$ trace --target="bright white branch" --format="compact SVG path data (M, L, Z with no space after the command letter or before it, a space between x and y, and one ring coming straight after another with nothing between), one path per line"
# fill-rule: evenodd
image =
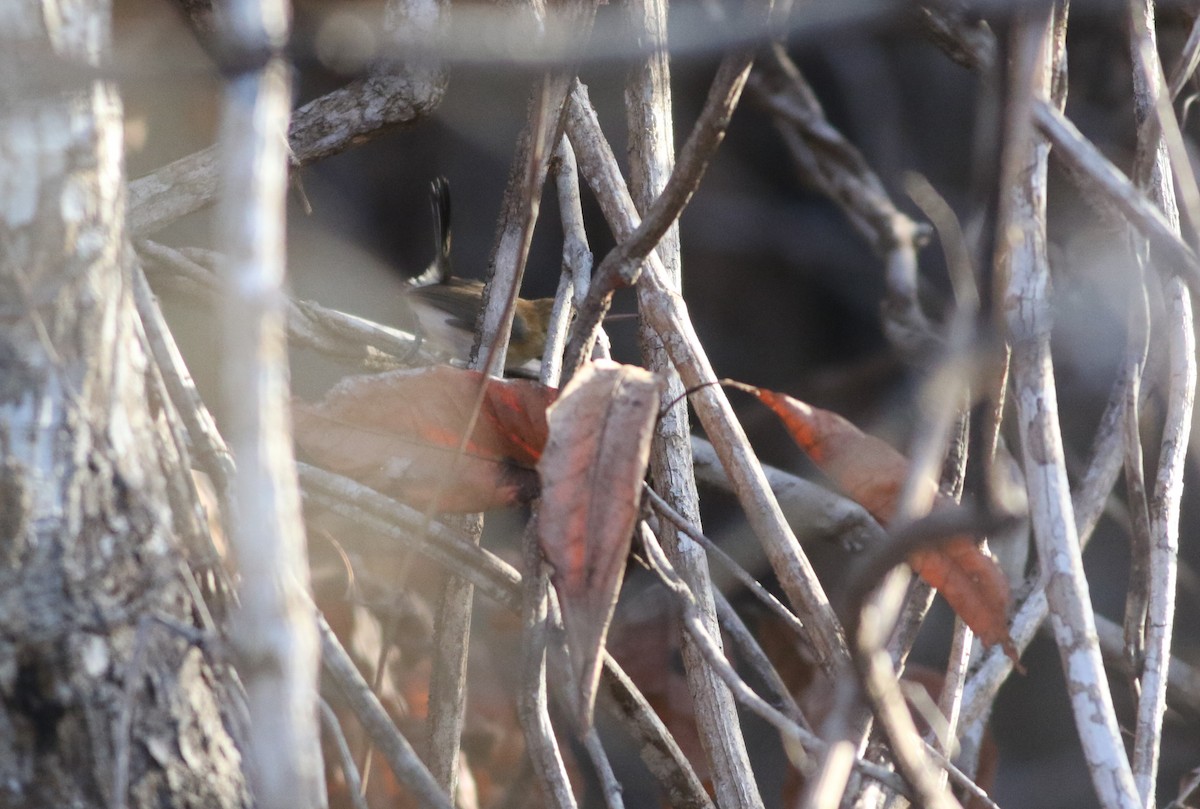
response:
M1005 199L1000 231L1008 237L1003 248L1010 279L1005 302L1012 344L1013 389L1018 416L1031 513L1055 635L1085 757L1101 806L1128 809L1138 806L1133 778L1116 719L1099 649L1086 577L1084 573L1066 471L1050 347L1049 274L1046 253L1046 182L1049 145L1033 136L1029 121L1030 97L1011 103L1008 113L1014 122L1007 138L1006 171L1000 183L1012 182L1012 193ZM1050 94L1049 24L1032 22L1023 38L1037 38L1022 49L1027 57L1036 57L1041 67L1023 75L1032 80L1034 97ZM1013 57L1019 63L1023 53Z
M1169 398L1154 495L1149 510L1149 529L1140 535L1148 541L1134 544L1133 554L1139 554L1138 544L1143 545L1144 574L1140 582L1131 581L1131 591L1143 595L1142 612L1133 612L1136 620L1144 615L1143 642L1144 662L1142 666L1132 756L1132 769L1142 807L1153 809L1161 748L1175 603L1180 506L1195 387L1195 347L1190 292L1177 276L1166 284L1170 317L1165 327L1170 339L1171 373ZM1180 231L1177 190L1193 226L1198 216L1195 181L1172 108L1166 99L1154 28L1153 0L1131 0L1129 7L1135 106L1140 127L1135 177L1148 185L1148 194L1161 209L1177 235Z
M234 484L237 520L231 537L241 573L240 601L231 636L250 711L249 768L257 805L266 809L305 809L324 805L323 768L319 746L317 689L318 637L308 595L309 575L288 417L288 384L283 295L285 207L288 157L286 135L290 101L290 71L277 55L286 37L287 8L281 0L235 0L230 9L229 45L262 65L232 77L225 88L220 142L221 184L217 241L228 250L229 260L224 267L222 382L228 420L228 438L238 465Z
M1145 642L1145 658L1134 748L1134 768L1143 805L1152 808L1161 743L1162 723L1167 701L1168 674L1175 605L1180 508L1196 385L1196 351L1191 296L1185 284L1177 276L1168 282L1171 372L1168 408L1155 490L1151 505L1151 541L1149 563L1149 593Z

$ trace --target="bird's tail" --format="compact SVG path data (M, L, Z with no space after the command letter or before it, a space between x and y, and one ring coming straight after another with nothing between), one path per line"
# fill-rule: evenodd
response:
M449 184L445 177L439 176L431 182L430 204L433 216L435 245L435 257L425 271L410 280L411 285L417 287L443 283L452 277L451 260L451 208Z

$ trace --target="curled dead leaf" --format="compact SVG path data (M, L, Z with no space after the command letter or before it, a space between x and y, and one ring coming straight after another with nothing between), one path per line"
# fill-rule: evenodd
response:
M525 502L538 494L536 465L547 437L546 411L557 391L526 379L501 380L446 365L347 378L332 389L319 403L293 402L294 430L299 451L319 465L421 508L436 500L435 509L444 512L473 512ZM477 401L480 409L469 437L463 440Z
M549 437L538 467L543 493L538 519L538 535L544 555L554 568L552 580L560 601L572 664L578 679L580 720L584 728L590 726L605 637L612 617L640 507L640 494L659 404L660 382L646 369L599 360L578 371L548 412Z
M784 394L735 382L731 385L752 394L778 415L793 438L841 489L885 525L893 518L909 469L908 459L884 441L864 433L840 415L807 404ZM991 557L985 554L971 536L957 536L934 547L917 550L908 556L908 562L917 574L940 592L953 609L986 645L1000 644L1019 667L1020 663L1006 623L1011 596L1007 579ZM953 502L940 495L935 495L935 508ZM936 483L931 480L921 483L936 491Z

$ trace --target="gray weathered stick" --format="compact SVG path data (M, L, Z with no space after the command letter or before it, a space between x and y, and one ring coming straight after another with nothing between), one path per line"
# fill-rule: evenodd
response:
M559 283L549 321L539 378L542 383L555 387L559 385L568 331L575 304L585 296L589 285L592 266L592 257L583 220L576 158L565 133L558 141L551 163L553 171L564 237L562 252L562 266Z
M1169 671L1167 701L1170 707L1193 720L1200 720L1200 671L1176 657L1172 656L1169 663ZM1105 618L1101 615L1097 615L1097 630L1103 656L1109 666L1129 676L1134 675L1123 652L1123 641L1121 628L1114 622Z
M362 781L344 733L333 710L323 698L320 703L321 720L326 732L333 740L345 781L346 794L353 809L369 809L365 797L362 793Z
M502 374L511 331L515 302L519 292L551 155L561 135L561 111L574 77L574 67L547 73L538 83L532 97L526 127L520 134L502 204L477 331L478 350L474 353L470 366L496 376ZM583 42L595 9L592 0L579 0L568 4L584 27Z
M886 633L882 629L892 626L890 621L864 618L860 623L855 654L864 691L871 701L873 712L887 736L892 754L898 768L913 787L919 804L934 809L961 809L960 804L940 780L924 752L924 748L900 688L890 656L885 649ZM894 607L897 612L908 583L901 579ZM868 611L878 609L882 599L875 597L867 607Z
M1172 102L1178 97L1183 87L1191 77L1200 63L1200 16L1193 21L1191 29L1178 61L1172 69L1168 83L1169 98Z
M1079 132L1058 106L1040 98L1033 101L1033 122L1054 148L1051 154L1067 171L1087 200L1101 206L1121 221L1133 225L1194 288L1200 284L1200 262L1192 249L1174 232L1166 218L1100 150ZM926 8L926 16L936 40L957 61L977 70L990 66L995 54L994 39L986 26L969 27Z
M754 50L746 47L723 58L698 119L682 149L678 163L667 161L652 176L632 178L636 204L645 215L601 262L586 300L580 306L579 318L567 350L567 369L572 372L584 361L615 290L635 282L640 272L639 265L661 240L668 251L678 241L672 227L698 187L712 157L723 140L753 60ZM669 156L670 116L660 117L661 111L640 98L658 95L669 99L668 73L662 56L658 67L651 59L638 83L627 92L633 147L645 143L650 155ZM669 279L674 279L678 270L670 257L658 254ZM647 37L661 37L666 25L647 27ZM772 3L767 0L754 9L757 15L767 15Z
M1164 88L1166 81L1159 56L1154 24L1154 6L1152 0L1130 0L1131 53L1135 68L1133 74L1135 116L1139 123L1139 149L1135 159L1133 178L1140 185L1145 185L1144 166L1151 165L1151 198L1164 214L1182 240L1179 218L1180 208L1193 231L1200 226L1200 192L1175 112Z
M885 263L886 298L882 309L885 334L911 361L921 361L938 342L918 299L917 247L926 229L896 208L885 187L858 150L827 119L819 101L781 44L769 47L747 84L757 102L769 109L796 168L834 202Z
M584 736L583 744L600 782L600 790L606 809L624 809L624 803L621 784L618 780L601 742L600 735L596 728L592 726Z
M667 40L667 0L634 0L628 5L635 29L655 49L632 67L625 88L626 114L630 143L630 191L637 208L659 218L643 220L638 230L601 262L592 291L604 292L607 274L624 275L620 256L634 257L656 248L670 288L678 292L683 284L676 217L699 183L708 161L699 155L711 155L722 139L753 57L747 50L723 60L699 121L688 138L681 171L675 169L673 115ZM750 762L734 701L727 686L709 665L691 637L685 634L682 645L685 672L693 702L701 743L712 766L717 802L723 807L762 807L762 800ZM664 380L662 400L671 404L657 421L650 457L651 477L659 493L691 524L700 526L699 499L692 465L689 422L683 386L656 331L640 317L639 334L644 364ZM693 594L697 605L697 617L719 648L721 639L708 564L703 550L674 526L664 526L663 541L669 557ZM716 120L705 114L715 107L723 113ZM723 102L718 106L711 101L719 89ZM570 363L577 363L581 357L571 356Z
M1189 437L1195 382L1195 351L1190 294L1178 277L1169 280L1170 316L1167 325L1171 347L1171 376L1167 415L1153 501L1147 515L1146 490L1131 493L1134 522L1133 561L1126 615L1126 648L1133 653L1135 677L1140 670L1140 686L1131 765L1142 807L1153 807L1161 745L1176 589L1179 517L1184 457ZM1140 126L1134 176L1164 214L1176 234L1181 232L1176 190L1194 227L1198 219L1195 181L1174 113L1166 96L1154 29L1154 6L1152 0L1131 0L1129 7L1135 113ZM1137 464L1141 464L1135 383L1130 394L1128 439ZM1145 252L1137 251L1144 284L1158 282L1145 271ZM1140 479L1140 465L1132 477Z
M133 275L134 300L156 362L161 370L164 383L192 439L194 457L211 480L227 510L233 505L232 482L235 474L234 459L217 431L215 423L203 403L141 268L136 268ZM223 514L227 524L232 521L230 514ZM208 436L210 440L198 440L197 436Z
M1129 809L1138 805L1130 766L1122 744L1100 655L1067 481L1049 343L1048 270L1045 248L1046 171L1049 146L1034 137L1027 109L1052 109L1045 97L1049 94L1052 71L1048 17L1023 24L1016 56L1019 80L1032 81L1032 88L1015 90L1009 102L1011 127L1005 138L1006 158L1000 186L1014 189L1003 200L1000 232L1008 236L1003 248L1010 276L1006 307L1012 344L1013 383L1034 531L1047 582L1046 597L1056 618L1054 627L1077 725L1092 780L1102 806ZM1036 59L1037 66L1023 64Z
M801 727L811 732L811 726L787 686L753 633L720 590L713 590L721 630L730 637L732 643L743 663L753 670L763 682L781 713Z
M1152 807L1161 745L1162 719L1166 707L1170 652L1175 606L1180 507L1183 490L1183 477L1191 426L1196 383L1196 348L1190 291L1178 277L1168 282L1171 373L1167 416L1154 495L1151 501L1151 533L1145 655L1134 745L1133 767L1143 805Z
M270 55L260 68L231 77L225 86L220 138L221 182L217 239L230 252L223 274L223 382L230 446L239 465L233 483L237 507L231 538L241 575L239 601L230 636L246 692L251 721L248 749L257 804L265 809L305 809L325 804L318 722L317 683L318 654L317 633L308 601L309 573L288 416L288 375L283 310L285 204L288 154L285 140L290 104L290 75L280 53L286 39L287 5L281 0L235 0L224 39L233 52Z
M549 714L546 681L546 651L548 627L548 593L549 581L536 532L537 517L535 513L527 525L523 539L522 626L521 640L522 676L517 695L518 716L524 733L527 750L545 801L556 809L574 809L576 803Z
M1136 685L1144 659L1145 624L1149 589L1149 562L1151 530L1144 475L1144 458L1141 440L1138 402L1141 367L1139 363L1134 369L1127 399L1125 425L1125 461L1126 497L1130 514L1130 563L1123 622L1126 653L1134 676L1130 682Z
M1132 364L1125 361L1120 370L1095 436L1089 464L1072 499L1072 504L1081 550L1086 547L1095 529L1121 468L1125 412L1131 382ZM988 710L1000 687L1012 670L1014 664L1000 648L994 648L985 654L982 661L969 679L964 692L963 727L979 723ZM1043 580L1036 576L1023 589L1029 594L1018 603L1010 624L1010 634L1018 650L1023 651L1032 640L1049 611Z
M415 365L432 364L436 358L421 349L419 340L413 335L323 306L313 301L288 298L284 302L289 341L292 346L307 348L349 364L365 372L380 372ZM186 294L197 296L209 302L215 302L219 293L216 271L225 260L224 254L199 248L176 249L145 239L137 245L138 252L147 263L147 270L158 282L177 283Z
M753 451L721 388L708 385L694 394L693 403L757 535L797 614L812 630L821 665L833 674L850 662L845 641L829 601L779 508ZM639 219L616 161L581 85L577 85L572 95L566 128L579 157L581 170L618 239L629 236ZM671 292L663 279L665 272L655 253L650 253L640 283L648 285L654 293L639 299L645 314L661 337L684 383L690 387L715 381L715 376L678 294Z
M287 132L291 159L298 168L340 152L395 127L414 124L438 106L446 87L446 75L438 65L426 61L407 63L402 70L393 64L381 65L372 76L358 80L298 108L293 115L290 127L281 126L278 133ZM129 183L129 227L135 239L149 235L179 218L212 203L217 193L217 152L214 146L183 158ZM408 36L434 38L442 23L440 10L445 0L390 0L386 12L386 24L394 34L401 28Z
M778 468L764 464L762 468L767 481L789 523L804 531L803 542L811 538L836 539L848 550L857 551L886 540L886 534L874 519L857 503L820 485ZM691 439L694 469L699 482L733 493L732 483L722 467L715 449L709 441L693 435Z
M360 542L379 542L378 550L386 552L400 546L409 547L468 578L480 593L517 614L521 609L521 576L513 567L474 543L469 537L438 522L427 522L420 512L343 477L300 463L299 472L308 497L315 504L366 529L357 537ZM610 699L618 719L638 744L638 753L671 799L671 805L687 809L711 809L712 805L692 767L644 697L611 657L606 655L602 672L603 692Z
M421 806L433 809L454 809L454 805L440 787L407 741L399 732L355 664L323 617L318 617L324 667L339 688L370 738L396 776L421 802Z

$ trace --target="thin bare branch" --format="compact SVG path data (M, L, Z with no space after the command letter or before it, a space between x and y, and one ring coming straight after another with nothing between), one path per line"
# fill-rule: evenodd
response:
M709 665L720 675L741 704L776 728L785 738L801 745L812 755L824 753L825 747L821 740L758 696L739 676L725 657L720 647L707 632L697 614L698 609L692 592L674 569L648 526L644 522L640 524L640 540L652 568L683 608L685 626ZM904 795L907 789L889 769L858 759L854 765L870 777L880 781Z
M922 579L914 577L908 584L908 591L900 608L900 612L895 621L895 628L887 642L887 649L897 670L901 672L906 665L919 631L929 610L932 606L936 595L935 589Z
M368 372L380 372L415 365L426 365L434 362L433 356L421 350L418 338L413 335L326 307L312 301L289 298L284 303L290 345L314 350ZM148 240L138 243L138 252L146 262L146 270L160 283L186 282L179 285L185 293L215 304L219 292L216 272L226 258L214 251L197 248L176 249Z
M914 465L905 484L905 492L908 497L919 479L916 466L924 464L927 468L922 474L933 475L933 461L942 455L942 493L959 500L966 480L968 431L971 426L971 412L964 408L972 393L971 387L980 387L981 370L970 366L983 360L983 351L977 351L979 358L971 358L972 344L978 341L977 328L981 301L965 236L951 207L922 175L910 174L904 180L909 194L937 229L955 292L957 304L947 331L947 350L922 385L923 419L912 442ZM902 671L934 596L933 588L923 580L913 579L910 584L893 632L888 640L888 651L897 670ZM916 345L909 345L908 350L919 357L925 353ZM989 490L974 493L988 503ZM987 456L981 465L990 466L991 452ZM948 488L945 480L948 474L953 478ZM942 340L940 335L930 334L928 338ZM914 286L912 307L917 306ZM909 333L916 337L921 335L910 328ZM987 480L986 471L980 477ZM995 388L1004 389L1000 382Z
M724 679L739 702L767 721L784 735L785 742L801 745L810 756L827 756L827 745L796 722L767 703L750 689L734 670L697 618L697 607L691 591L671 566L649 527L643 522L640 526L642 546L652 567L684 609L685 625L705 657L706 662ZM890 770L867 761L855 759L852 765L864 774L900 794L908 794L907 789ZM956 783L973 792L981 792L967 777L923 743L914 730L912 740L918 747L918 755L933 754L937 763L948 771ZM945 533L956 532L963 526L960 520L948 524L949 528L939 520L934 522L934 531Z
M787 607L780 602L748 572L714 542L708 538L692 523L677 511L648 485L644 485L643 491L655 509L665 518L699 544L743 585L754 596L800 638L804 638L806 634L803 625Z
M1125 460L1126 496L1131 519L1129 584L1127 590L1123 624L1126 654L1133 674L1132 682L1135 686L1140 677L1144 661L1146 612L1150 586L1149 577L1149 562L1151 531L1144 476L1144 463L1140 432L1139 410L1137 400L1140 388L1139 377L1135 376L1129 389L1125 423Z
M951 792L945 789L924 753L920 737L899 686L890 656L884 648L886 638L874 621L862 621L856 639L855 656L865 692L872 705L874 713L887 737L898 768L913 787L920 805L937 809L962 809ZM889 622L877 622L886 626Z
M522 586L522 630L521 639L522 677L517 696L518 714L525 737L527 751L544 797L548 804L559 809L574 809L576 803L548 711L546 680L547 608L549 579L537 538L535 513L526 526L523 552L524 570Z
M828 715L820 730L825 749L818 768L806 781L799 805L807 809L833 809L840 806L858 756L857 742L870 719L870 712L863 704L858 678L847 676L833 681L833 701Z
M559 385L567 337L576 303L582 301L590 284L593 258L588 243L582 212L577 163L568 138L564 133L556 147L551 165L554 176L564 237L562 253L562 268L553 306L549 320L539 379L544 384L555 386Z
M465 534L436 521L423 530L425 521L421 513L351 480L299 462L298 469L307 502L344 518L366 530L355 536L355 542L362 548L394 552L398 547L415 550L448 569L459 569L490 599L515 612L519 609L519 573L510 565L472 543Z
M776 467L763 464L763 473L789 524L805 532L802 538L806 542L810 537L835 538L849 551L858 551L886 540L886 534L874 519L857 503L824 487ZM694 468L698 481L734 494L732 483L722 467L716 451L710 442L694 435L691 440Z
M1150 586L1149 578L1151 530L1144 476L1144 461L1141 441L1139 399L1151 332L1148 291L1151 253L1145 240L1138 233L1129 233L1137 281L1130 307L1126 357L1129 379L1124 425L1126 490L1131 517L1130 568L1124 615L1125 648L1134 675L1131 681L1133 693L1137 697L1144 658L1145 625ZM1128 5L1131 53L1133 64L1134 113L1138 126L1136 150L1132 174L1139 187L1155 202L1176 232L1180 233L1180 221L1163 126L1160 70L1153 27L1154 7L1150 2L1132 0ZM1173 110L1168 110L1168 116L1173 121Z
M338 759L345 782L345 793L353 809L369 809L365 798L362 793L362 782L344 733L334 711L325 700L321 698L320 703L321 720L326 733L331 737L338 754Z
M920 519L894 528L890 542L868 556L847 584L847 628L854 641L855 662L864 692L888 739L901 772L927 803L943 792L945 787L927 759L931 758L957 783L969 791L979 790L970 779L952 766L942 752L922 742L900 695L892 657L884 647L904 599L912 573L902 564L914 550L934 546L963 534L985 535L1001 529L1013 519L968 507L941 508ZM855 705L846 693L842 698L848 716L830 720L829 731L837 733L838 744L856 748L865 743L866 724L855 711ZM810 797L826 800L829 795L840 794L845 785L835 779L845 777L844 768L826 760L819 788L815 788Z
M1169 663L1169 676L1167 686L1167 702L1170 707L1193 720L1200 720L1200 671L1176 657L1172 656ZM1122 630L1118 625L1100 615L1097 615L1097 629L1102 653L1107 664L1114 669L1132 677L1133 673L1123 652Z
M600 681L605 687L599 690L598 695L603 704L609 705L624 728L639 744L639 755L661 787L668 805L685 809L714 809L714 805L706 790L675 740L666 729L661 720L625 673L606 652Z
M1167 83L1169 99L1173 101L1177 99L1184 86L1191 78L1200 62L1200 15L1193 20L1189 34L1178 60L1172 69Z
M454 805L438 784L407 741L396 728L382 705L324 618L318 616L322 655L325 670L337 686L373 743L395 775L420 801L422 806L439 809L453 809Z
M1162 721L1166 706L1168 671L1176 589L1179 519L1179 503L1182 493L1184 459L1190 431L1195 382L1195 349L1190 294L1178 277L1168 281L1170 304L1171 380L1167 416L1153 501L1147 514L1145 485L1142 480L1136 380L1130 395L1128 437L1132 456L1127 465L1137 464L1130 496L1134 520L1133 567L1125 619L1126 645L1135 672L1141 676L1132 758L1133 775L1143 807L1153 807L1162 738ZM1153 0L1131 0L1129 5L1135 111L1140 126L1134 174L1179 234L1181 230L1176 200L1177 192L1193 230L1200 222L1200 196L1173 109L1163 89L1166 83L1159 60L1154 25ZM1136 251L1144 283L1148 283L1145 252ZM1139 324L1148 335L1149 324Z
M239 464L232 484L238 508L230 536L240 570L239 601L230 636L246 691L251 720L248 744L256 802L265 809L304 809L325 803L317 713L318 639L308 601L309 571L287 410L289 398L283 311L285 204L288 155L284 138L289 116L291 82L281 53L288 31L277 22L288 17L283 0L236 0L222 42L235 53L268 55L260 67L229 78L225 87L219 144L221 191L218 212L218 239L230 252L222 270L223 366L221 370L231 448Z
M811 630L822 667L833 675L849 663L848 649L828 599L781 512L746 437L721 389L708 383L692 396L696 411L734 485L751 524L764 545L768 557L798 615ZM639 220L611 149L607 143L582 85L578 85L572 95L567 125L584 176L599 201L611 229L620 238L629 236ZM685 385L692 388L717 379L677 293L670 291L661 262L651 253L640 281L654 293L639 297L643 312L659 334Z
M380 552L394 551L398 545L411 548L470 579L479 592L516 614L521 610L521 575L510 565L474 543L470 538L437 522L427 523L423 514L351 480L302 464L297 464L309 500L321 508L341 516L366 529L358 533L355 541L375 544ZM601 681L605 687L600 691L624 727L638 743L638 753L671 799L671 805L688 809L712 809L712 805L692 767L639 691L610 656L605 655Z
M1161 743L1163 713L1166 708L1171 639L1173 630L1179 542L1179 521L1184 472L1191 429L1196 383L1196 347L1190 290L1177 277L1168 282L1171 371L1167 415L1150 517L1152 529L1149 558L1149 586L1145 644L1145 657L1133 754L1134 774L1143 806L1153 806Z
M847 218L884 261L887 296L883 306L884 328L890 340L916 362L939 342L918 300L917 249L929 230L898 210L880 180L860 153L828 120L813 91L781 45L773 44L756 67L748 85L756 101L770 111L796 168L842 209Z
M110 809L124 809L128 804L130 750L133 742L130 734L136 689L143 679L146 654L147 637L154 620L148 615L142 615L137 624L132 649L123 674L123 691L115 731L117 742L114 752L113 780Z
M502 377L519 292L551 154L562 133L561 111L575 74L574 66L548 71L539 82L531 103L526 127L519 138L505 194L476 329L476 339L468 367ZM470 583L452 574L444 585L439 611L430 698L431 755L435 773L453 789L465 712L466 667L473 595ZM593 0L563 3L566 18L555 21L573 33L581 44L587 41L596 9ZM473 535L482 534L482 517L471 518ZM474 412L482 402L482 387Z
M753 57L750 49L740 49L722 60L699 118L675 162L670 64L667 52L667 0L634 0L628 5L634 29L656 49L630 71L625 87L626 115L630 146L630 192L635 206L646 215L636 230L601 262L584 308L609 285L609 277L633 274L642 257L656 247L669 287L678 292L683 284L677 219L700 182L728 127ZM712 766L717 802L724 807L759 807L763 805L732 696L722 680L706 663L694 640L685 634L682 641L682 655L702 746ZM659 336L644 317L639 317L639 334L644 364L665 380L661 397L671 403L657 420L650 454L650 476L665 500L692 525L700 524L699 500L691 457L689 420L683 385ZM694 596L698 610L696 616L719 648L722 642L707 556L686 533L666 524L661 535L668 555ZM772 0L759 1L746 8L747 15L768 15ZM585 350L590 355L593 327L587 326ZM568 363L580 363L581 356L568 353Z
M593 255L590 249L583 217L577 160L569 139L565 133L556 148L556 188L564 234L563 261L564 271L568 272L573 282L573 301L578 306L587 294L590 286L593 267Z
M583 744L601 785L601 793L606 809L624 809L624 801L622 795L622 787L615 773L604 749L597 729L593 725L583 737Z
M526 126L519 137L497 227L497 234L489 265L489 278L483 294L482 309L477 323L476 345L469 367L497 376L502 375L517 300L552 152L561 136L561 110L574 77L574 69L546 74L538 83L531 99ZM580 0L572 5L580 7L586 32L595 8L591 0Z
M754 635L725 596L718 590L714 590L717 613L722 632L729 636L743 663L751 668L763 682L780 711L799 726L811 732L812 728L793 696Z
M635 284L640 272L639 265L668 233L697 189L712 158L723 140L754 58L755 48L742 48L725 57L719 66L702 110L665 183L661 177L644 189L634 188L644 198L638 207L645 212L645 218L636 224L600 264L587 298L582 305L567 351L567 368L572 372L587 359L597 329L610 306L612 293L618 288ZM647 85L655 87L656 92L669 94L668 76L646 78ZM756 12L765 18L770 8L770 1L760 4ZM666 133L656 126L640 133L662 137ZM660 255L665 267L671 268L670 258ZM639 126L646 126L644 114L639 120Z
M932 747L950 758L955 754L955 741L958 737L962 726L960 722L963 691L968 666L972 655L973 631L956 615L950 652L945 677L937 706L945 722L945 734L933 734ZM945 783L944 775L940 780L941 785Z
M1162 213L1144 198L1124 174L1105 158L1093 144L1085 138L1064 114L1048 102L1039 101L1034 104L1035 120L1040 130L1054 147L1053 152L1084 192L1089 201L1098 200L1115 210L1118 216L1139 230L1162 255L1174 271L1181 272L1193 288L1200 285L1200 263L1191 248L1182 242Z
M859 639L855 657L863 688L876 717L893 724L885 729L889 740L906 748L892 751L910 783L921 793L942 791L944 773L932 773L921 749L913 747L913 737L907 732L912 720L897 718L891 701L894 697L896 672L904 665L919 628L932 601L932 588L916 581L907 567L899 567L898 549L905 546L894 540L868 557L867 572L878 567L885 583L870 597L851 586L850 603L858 605L863 598L869 603L853 608L854 621L864 609L872 616L873 633ZM979 375L971 349L974 342L978 296L963 295L947 329L946 352L933 364L919 396L921 418L910 443L910 468L900 493L890 530L903 532L932 509L939 489L931 484L946 463L952 433L960 433L971 385ZM850 734L844 740L860 750L868 743L872 714L854 707L846 718L828 721L831 731ZM822 766L821 796L845 792L845 785L836 783L833 778L849 774L835 763ZM872 646L878 634L879 648ZM965 452L958 463L965 464ZM959 468L955 478L962 480Z
M212 482L221 504L223 525L227 534L233 521L234 498L232 486L235 470L233 457L218 432L214 421L203 403L141 268L135 267L133 273L133 293L136 308L167 395L191 439L192 455ZM216 573L223 579L229 578L219 567ZM227 583L226 587L232 594L233 588Z
M1133 79L1134 88L1135 116L1139 122L1139 147L1133 172L1134 179L1139 185L1146 186L1144 167L1150 166L1149 190L1151 197L1173 225L1176 234L1181 236L1177 198L1193 232L1200 226L1200 192L1175 112L1165 91L1166 80L1159 57L1154 22L1154 5L1152 0L1130 0L1131 48L1135 67Z
M1165 216L1084 136L1056 105L1042 97L1032 101L1033 120L1041 133L1054 147L1051 154L1067 171L1086 199L1139 231L1170 265L1170 269L1181 274L1193 289L1200 285L1200 261L1190 247L1174 232ZM923 12L937 43L946 49L951 57L977 70L991 65L995 52L994 38L984 24L969 26L926 7Z
M1058 112L1045 98L1050 94L1053 52L1048 15L1020 22L1015 29L1013 63L1016 67L1009 104L1009 128L1005 138L1005 162L1000 187L1013 189L1002 200L1001 232L1007 236L1000 253L1007 260L1010 281L1006 302L1012 346L1013 383L1035 536L1047 582L1046 591L1049 604L1057 616L1054 627L1078 729L1095 790L1102 806L1129 809L1138 805L1130 764L1123 748L1100 655L1067 482L1050 350L1047 293L1048 271L1045 244L1046 171L1049 146L1034 136L1028 111L1031 106L1041 125L1066 121L1045 111Z
M547 128L554 129L548 111L556 81L547 73L532 104L526 130L522 133L505 197L492 262L493 274L484 290L480 313L475 324L477 342L467 366L497 376L502 376L518 293L538 212L547 163L545 145ZM465 721L467 664L473 605L473 587L469 581L452 572L443 585L437 616L429 701L430 764L436 778L455 795L461 737ZM483 530L483 515L468 515L455 520L479 542ZM468 422L469 426L478 418L485 392L481 385ZM459 448L460 456L473 426L465 430ZM426 513L431 520L436 496ZM564 87L570 76L556 78ZM546 782L553 794L557 794L552 781ZM448 475L443 486L453 485Z
M427 58L406 60L402 71L396 63L381 64L372 76L361 79L303 105L292 115L290 127L281 126L276 136L287 130L291 165L301 167L333 155L398 126L412 125L439 106L448 78L438 65ZM129 227L134 238L144 238L183 216L213 203L218 190L217 153L215 146L183 158L129 183ZM443 4L437 0L393 0L388 5L385 25L394 36L400 34L434 40L442 24L440 9Z

